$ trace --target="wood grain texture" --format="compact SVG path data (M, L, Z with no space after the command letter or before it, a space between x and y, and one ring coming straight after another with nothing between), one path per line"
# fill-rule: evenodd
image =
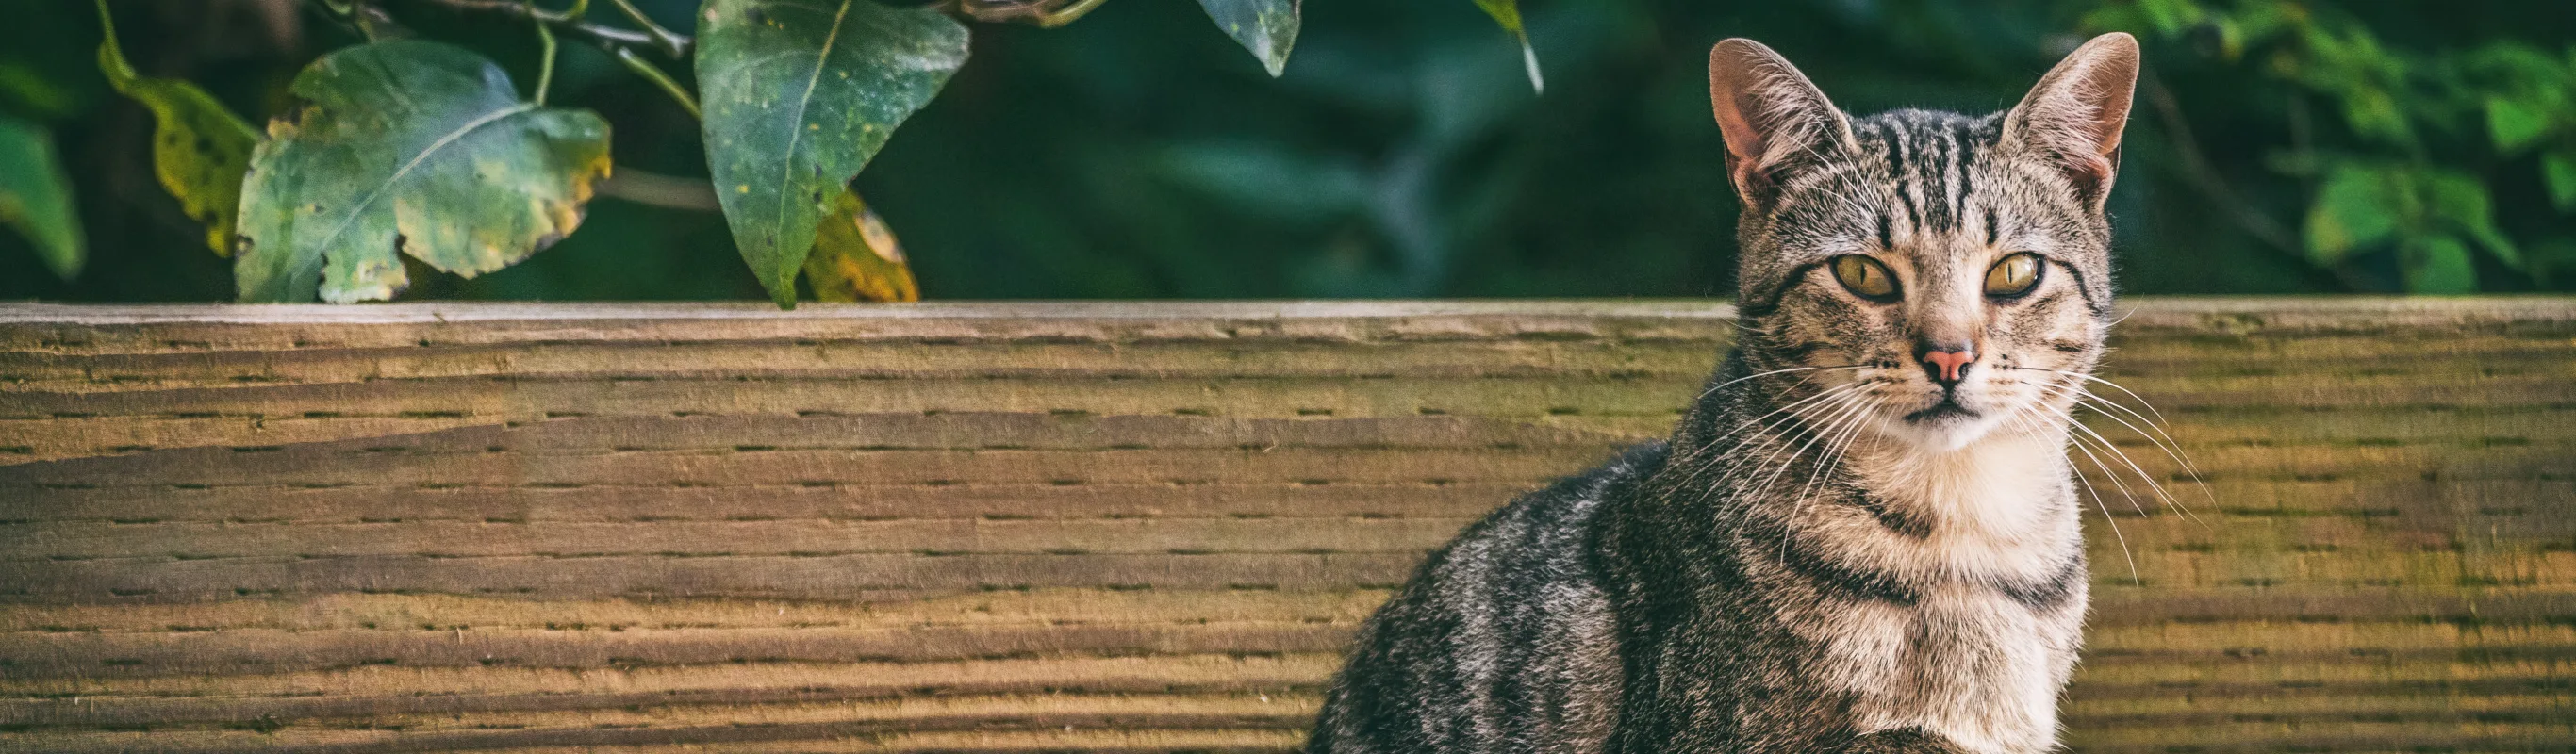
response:
M1731 311L1718 303L1524 302L934 304L776 311L760 305L0 306L0 749L16 751L1281 751L1294 748L1349 635L1428 550L1511 496L1665 431L1730 339ZM2090 416L2099 464L2077 458L2101 503L2087 521L2096 596L2086 658L2064 707L2074 748L2110 752L2566 751L2576 744L2576 304L2576 300L2492 299L2147 299L2125 314L2107 374L2154 406ZM2177 458L2139 425L2157 414Z

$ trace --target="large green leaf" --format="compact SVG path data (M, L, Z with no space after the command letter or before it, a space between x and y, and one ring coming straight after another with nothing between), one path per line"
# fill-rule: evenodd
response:
M2394 234L2405 202L2402 187L2395 185L2396 176L2389 172L2356 165L2342 165L2332 171L2314 201L2306 221L2310 257L2321 264L2336 264L2357 248L2375 243Z
M242 182L258 137L253 128L198 87L183 80L141 77L123 56L105 1L97 3L106 35L97 53L100 69L111 86L153 111L156 122L153 150L157 177L166 190L179 201L186 214L207 226L207 243L219 255L231 255Z
M595 182L610 171L608 124L589 111L543 107L521 101L506 74L490 61L461 48L418 40L393 40L344 49L319 59L296 77L290 92L308 103L270 122L269 139L255 150L243 192L236 284L244 301L307 301L317 296L335 303L389 299L409 284L398 250L442 271L469 276L504 268L574 232Z
M73 206L68 178L57 159L50 134L38 125L0 115L0 224L8 225L29 238L48 266L58 275L68 280L78 274L85 260L85 243Z
M906 302L919 300L918 287L895 235L855 192L843 191L835 205L836 211L820 225L814 247L803 266L807 281L817 300L827 302Z
M1274 78L1283 73L1301 25L1301 0L1199 0L1213 21L1259 60Z
M1490 16L1506 31L1514 35L1522 49L1526 71L1534 90L1543 94L1544 81L1540 67L1515 0L1476 0L1476 4Z
M968 55L967 29L933 9L894 9L869 0L708 0L700 26L696 66L703 97L703 125L712 179L741 254L781 307L793 306L795 278L814 245L818 224L833 212L839 196L902 121L930 101Z

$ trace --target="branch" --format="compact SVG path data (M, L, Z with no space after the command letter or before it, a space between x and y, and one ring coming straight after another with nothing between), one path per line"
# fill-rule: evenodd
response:
M666 55L675 60L687 60L693 40L689 37L672 32L660 26L629 0L611 0L624 14L648 36L652 38L656 46Z
M609 177L599 184L599 194L637 203L664 208L713 212L722 209L712 185L704 179L686 178L649 172L621 165L614 168Z
M658 34L617 28L584 21L579 14L549 12L522 0L408 0L412 3L442 7L456 12L486 14L540 23L552 28L555 32L582 39L605 49L624 47L650 47L676 59L685 59L693 43L691 38L654 27Z
M2303 252L2303 247L2296 233L2240 199L2199 147L2178 101L2152 70L2141 71L2140 89L2159 114L2159 119L2181 160L2184 174L2214 206L2230 215L2247 233L2263 243L2299 260L2313 264ZM2368 290L2367 283L2344 268L2323 268L2352 290Z
M941 11L983 22L1024 22L1044 28L1056 28L1073 22L1102 4L1106 0L944 0L936 5Z

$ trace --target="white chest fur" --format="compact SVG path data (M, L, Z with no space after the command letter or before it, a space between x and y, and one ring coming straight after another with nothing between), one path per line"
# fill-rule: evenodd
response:
M1857 452L1847 468L1888 509L1928 525L1928 532L1898 533L1856 511L1841 521L1818 521L1836 531L1845 557L1902 575L1921 587L1915 604L1874 603L1833 617L1815 639L1856 700L1854 711L1865 731L1913 727L1941 733L1972 752L2038 752L2054 748L2057 698L2079 646L2083 599L2081 584L2063 605L2037 609L1990 586L1999 582L2029 582L2060 577L2081 540L2061 437L1995 437L1955 451L1930 454L1892 443Z

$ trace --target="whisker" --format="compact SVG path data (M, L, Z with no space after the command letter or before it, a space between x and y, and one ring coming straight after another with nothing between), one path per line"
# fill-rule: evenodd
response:
M1691 460L1697 460L1699 456L1716 451L1748 432L1754 433L1754 437L1745 439L1758 439L1767 435L1772 430L1798 417L1797 409L1803 405L1858 390L1864 386L1860 383L1848 383L1829 388L1818 393L1783 406L1739 426L1726 435L1693 449ZM1686 486L1695 481L1720 459L1710 459L1711 463L1699 467L1678 483L1677 487ZM1770 419L1783 414L1788 415L1775 420Z
M2105 452L2120 460L2155 493L2159 500L2182 516L2206 527L2207 523L2185 508L2149 474L2129 456L2097 431L2075 420L2070 414L2052 407L2047 407L2072 428L2093 438Z
M2143 578L2135 562L2133 552L2117 522L2098 490L2080 473L2071 474L2104 517L2106 525L2113 531L2116 543L2120 546L2125 561L2132 574L2133 584L2144 587ZM2029 425L2036 419L2017 411L2008 417L2008 421L2035 431L2038 427ZM2130 501L2136 507L2133 496ZM2095 459L2098 468L2101 464Z
M2108 410L2101 410L2104 406L2126 410L2091 392L2078 390L2078 405L2097 407L2097 412L2119 423L2147 439L2178 464L2193 484L2214 507L2217 503L2215 496L2209 489L2197 467L2180 449L2178 441L2160 429L2151 432Z
M1793 372L1828 371L1855 369L1862 368L1867 365L1856 364L1828 367L1797 367L1766 371L1737 378L1709 388L1700 393L1697 399L1704 399L1721 389L1740 383L1762 377Z
M1759 463L1747 464L1741 459L1716 480L1711 483L1711 487L1722 487L1732 482L1749 479L1751 475L1776 466L1785 467L1785 462L1796 458L1804 449L1791 449L1788 444L1794 439L1779 442L1764 451ZM1764 428L1763 437L1770 437L1770 429L1785 429L1789 423L1799 420L1807 420L1812 426L1824 423L1813 421L1817 418L1804 412L1810 410L1837 417L1857 399L1861 385L1855 384L1847 386L1852 389L1839 391L1833 400L1811 405L1773 422ZM1812 437L1819 427L1811 426L1807 429Z
M1810 439L1802 445L1785 460L1776 462L1779 467L1755 489L1767 489L1774 484L1794 465L1794 461L1827 436L1824 432L1811 432ZM1842 402L1843 406L1824 424L1830 427L1837 427L1843 422L1845 417L1853 415L1862 405L1855 399Z
M2088 396L2098 403L2097 409L2153 442L2179 465L2208 502L2215 507L2218 501L2193 460L2180 449L2181 443L2163 427L2170 423L2151 402L2128 388L2113 381L2084 373L2033 367L2010 367L2070 376L2090 382L2099 383L2120 391L2135 400L2154 416L2153 420L2133 409L2076 385L2079 403ZM2112 413L2114 409L2138 420L2138 424L2133 424Z

